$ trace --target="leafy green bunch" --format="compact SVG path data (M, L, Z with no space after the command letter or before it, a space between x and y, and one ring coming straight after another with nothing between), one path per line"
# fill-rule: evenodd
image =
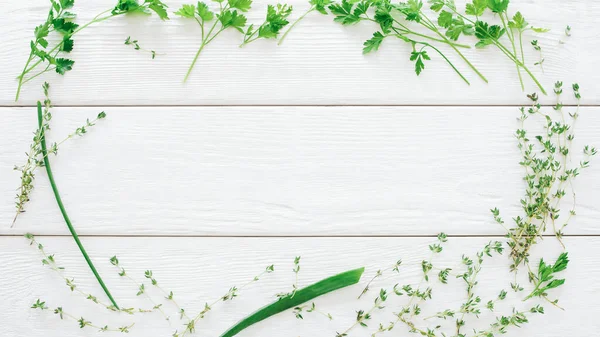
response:
M188 79L199 57L206 45L213 41L219 34L229 28L232 28L244 34L243 41L240 47L262 38L267 39L277 39L282 29L289 24L288 18L292 12L292 6L284 4L268 5L266 17L263 23L259 25L251 24L247 26L247 18L244 13L249 11L252 4L252 0L211 0L219 5L217 12L211 10L208 4L200 1L196 4L184 4L175 14L184 18L193 19L197 22L201 30L201 44L184 78L184 83Z
M525 32L530 31L537 33L546 33L548 29L531 26L519 11L512 15L508 15L510 0L474 0L466 5L464 13L458 10L453 0L430 0L431 9L439 13L438 20L438 25L445 30L445 35L455 41L462 35L474 35L478 40L474 47L483 48L490 46L494 46L515 64L519 78L521 89L525 89L522 73L523 70L535 83L543 94L547 94L545 89L526 65L523 43L523 36ZM483 21L482 17L487 11L492 12L496 18L500 19L500 23L494 24ZM508 45L501 40L505 35L508 40Z
M22 87L26 83L48 72L54 71L62 76L73 68L75 61L65 56L73 50L75 45L73 36L90 25L101 22L120 15L134 13L149 14L154 11L162 20L168 19L166 5L159 0L144 0L143 4L136 0L119 0L116 6L99 14L86 24L80 25L74 22L76 15L72 10L75 0L51 0L51 5L45 22L34 28L34 38L30 42L30 52L22 72L17 78L18 84L15 100L18 101ZM52 35L57 34L59 38L56 42Z
M247 29L242 46L255 41L260 38L271 39L276 39L283 28L289 24L288 18L292 12L292 6L284 4L277 4L276 6L272 5L268 5L266 18L264 22L256 29L252 23Z
M523 41L525 32L543 33L549 30L530 26L520 11L509 17L508 12L509 0L477 0L467 3L464 11L460 11L453 0L428 0L430 12L422 0L408 0L404 2L395 2L391 0L309 0L310 9L293 23L280 40L280 44L293 27L308 14L315 11L325 14L333 14L335 22L345 25L352 25L362 22L376 23L380 28L363 44L363 54L376 52L387 38L398 38L411 46L409 58L414 64L414 70L418 76L425 69L427 61L432 59L431 52L437 54L469 85L468 80L440 47L449 47L482 80L487 83L487 79L467 58L460 50L472 47L457 41L464 36L477 38L475 47L480 48L495 46L516 65L521 86L524 90L523 71L528 75L545 95L545 90L525 63ZM482 20L481 16L488 10L501 20L499 24L492 24ZM536 39L532 44L536 50L541 51L539 44ZM542 57L535 65L541 65L543 61ZM508 37L508 46L502 39ZM430 17L432 10L436 17Z

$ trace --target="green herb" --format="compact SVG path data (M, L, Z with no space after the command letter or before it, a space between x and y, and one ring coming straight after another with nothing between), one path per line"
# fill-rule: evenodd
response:
M212 311L214 306L218 303L232 300L238 296L239 292L247 287L252 284L260 280L264 274L269 274L274 272L274 265L270 265L265 268L263 272L256 276L250 281L240 287L234 286L230 288L228 292L210 304L206 303L203 310L192 320L189 321L185 326L184 331L180 333L176 330L171 337L183 337L187 335L195 332L195 328L196 324L208 314L208 312Z
M103 326L94 325L91 321L89 321L82 317L77 318L73 315L68 313L69 312L64 311L62 307L58 307L53 310L55 315L58 315L61 320L68 319L75 321L78 325L80 329L84 328L89 327L93 328L100 332L114 332L129 333L131 328L135 325L133 324L127 326L123 326L116 328L112 328L107 325ZM49 309L44 302L39 299L30 307L36 309L45 310Z
M557 120L553 119L551 113L545 113L536 94L527 95L532 101L532 105L529 109L522 108L519 120L521 127L515 134L522 157L520 164L524 169L524 178L526 185L525 194L520 201L524 215L513 218L514 226L510 229L506 227L498 209L492 209L495 221L508 231L509 245L513 262L510 269L515 270L521 265L528 263L529 252L547 228L551 228L559 242L562 237L564 229L575 215L576 200L573 188L573 180L580 175L581 171L589 166L590 158L597 154L596 148L589 146L584 146L583 151L584 158L576 165L570 164L572 155L571 145L574 138L574 125L579 116L579 108L566 116L560 98L563 91L563 82L556 82L554 88L557 101L552 114L558 116ZM535 117L539 118L544 122L545 133L531 138L525 128L525 121ZM560 207L561 202L567 194L568 188L573 203L567 215L562 217ZM579 107L581 96L578 84L573 84L573 91Z
M298 306L293 309L294 316L298 319L304 319L302 312L305 312L310 313L315 312L320 314L326 317L330 320L334 320L331 314L322 312L317 309L315 304L313 301L309 306L308 304L304 305Z
M113 265L119 270L118 275L126 278L134 284L138 291L137 290L136 296L144 295L152 305L152 309L144 310L140 309L139 311L148 312L156 311L160 312L167 322L170 318L163 310L161 304L156 303L150 295L146 291L145 285L143 283L139 283L127 273L123 267L121 267L120 262L116 256L112 256L109 261ZM152 285L158 288L158 282L154 279L152 271L148 270L145 273L145 278L151 280ZM182 310L179 306L178 308L180 311Z
M252 0L212 0L219 4L219 9L216 13L210 10L209 6L203 2L198 2L197 5L191 4L184 4L179 10L173 13L184 18L194 19L199 25L201 29L201 37L202 41L198 50L184 78L184 83L188 79L204 47L214 40L220 33L229 28L233 28L243 34L245 34L244 28L247 22L247 18L242 13L246 12L251 8Z
M252 23L247 29L245 33L243 42L240 47L257 40L261 38L268 39L277 39L281 30L290 23L287 19L292 12L292 6L284 4L277 4L276 6L272 5L268 5L266 19L257 29Z
M463 23L461 18L453 18L450 12L442 12L437 24L429 18L423 10L423 1L410 0L405 3L392 4L390 0L378 1L364 0L356 1L342 0L341 2L331 4L328 8L335 17L333 20L344 25L351 25L363 21L378 23L380 30L374 33L372 37L364 43L363 52L365 54L377 51L386 38L394 37L409 44L412 49L409 59L415 63L415 71L418 76L425 68L425 62L431 60L428 50L439 54L466 83L471 84L466 78L450 60L435 44L442 44L450 47L484 82L488 81L471 62L462 54L458 48L470 48L469 46L461 44L455 42L461 34L473 35L473 26ZM417 25L434 35L425 34L408 26L412 24ZM433 5L432 8L439 10L441 7ZM447 30L445 35L439 27ZM397 19L398 15L404 19Z
M48 157L48 153L45 138L45 132L47 129L44 118L44 115L42 107L42 103L38 100L37 105L38 125L40 132L40 143L41 153L43 157L44 166L49 180L58 206L66 224L72 236L83 256L98 282L111 302L117 309L119 308L116 302L113 298L93 264L80 240L78 235L71 223L59 193L58 188L54 179L52 171ZM45 85L45 90L47 94L47 85ZM50 106L46 105L46 110L48 110Z
M333 0L310 0L308 1L311 6L308 10L297 19L293 23L286 31L280 39L277 45L281 45L286 37L295 26L309 14L316 11L322 14L327 15L328 14L326 9L329 5L333 3Z
M467 7L466 15L460 14L453 5L449 5L450 1L446 1L445 7L465 21L473 25L475 29L475 37L479 39L476 45L477 48L483 48L492 45L496 47L515 64L517 71L521 88L525 89L521 71L522 68L535 83L542 92L546 94L545 89L529 69L526 65L523 46L523 33L529 30L538 33L543 33L548 31L547 29L530 26L521 13L517 11L511 18L508 14L509 0L493 0L483 1L474 0ZM500 18L501 25L493 24L483 21L479 18L487 9ZM510 43L509 47L505 46L500 39L506 35ZM475 16L475 20L468 17L469 16Z
M159 55L153 50L148 50L141 47L138 40L132 40L130 36L129 35L126 39L124 44L127 45L131 45L133 46L135 50L139 50L148 52L151 54L151 58L154 59L155 59L156 55Z
M559 287L565 283L565 279L556 279L555 274L566 270L569 262L568 258L568 254L565 252L560 254L556 261L553 265L546 264L543 259L540 259L537 274L530 272L529 276L536 288L524 299L526 300L533 297L541 297L547 300L553 304L557 304L557 301L551 301L547 299L547 291Z
M388 298L388 292L384 289L380 289L379 295L375 298L373 306L367 311L361 310L356 311L356 318L354 323L347 329L343 333L336 332L336 337L343 337L348 336L348 333L356 327L359 326L364 327L368 327L368 322L372 317L372 313L376 310L380 310L385 308L384 303Z
M535 62L534 65L539 65L542 71L543 71L543 63L545 59L543 57L542 53L542 49L538 42L538 40L535 40L531 41L531 44L535 50L539 52L539 61Z
M260 309L242 320L221 335L221 337L231 337L236 335L248 327L284 311L298 306L315 298L336 290L358 283L364 271L364 267L342 273L325 279L307 287L300 289L295 293L279 299L275 302Z
M75 62L69 58L59 57L70 52L74 49L73 36L89 26L123 14L136 13L149 14L152 10L163 20L168 19L165 4L159 0L144 0L143 4L135 0L119 0L115 7L102 12L96 16L89 22L81 26L73 21L77 16L71 10L74 5L74 0L50 0L51 6L45 22L35 28L34 33L34 39L30 41L30 53L23 70L18 77L18 86L15 101L18 101L22 87L26 83L52 70L61 75L71 70ZM48 37L53 33L60 35L60 39L51 49Z
M19 171L21 175L19 188L15 199L16 213L10 228L14 226L19 215L25 211L25 207L30 199L30 192L34 189L35 171L40 167L44 166L43 157L41 146L41 135L42 129L46 130L50 129L50 122L52 118L52 113L48 110L51 106L51 102L48 96L49 85L45 82L43 87L46 98L44 102L45 109L43 115L44 124L42 128L37 128L34 133L33 139L28 152L26 151L27 159L24 165L14 167L14 171ZM94 120L86 120L85 125L79 127L60 142L51 144L47 152L57 155L59 147L68 140L76 136L82 136L87 133L88 129L96 124L96 122L106 117L106 113L100 112Z

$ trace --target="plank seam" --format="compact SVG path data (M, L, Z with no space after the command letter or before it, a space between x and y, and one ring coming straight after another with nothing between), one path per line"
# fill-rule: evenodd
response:
M187 238L436 238L437 234L393 235L210 235L192 234L188 235L180 234L100 234L80 234L79 237L98 238ZM447 236L452 238L506 238L506 235L496 234L492 234L488 235L482 234L448 234ZM562 237L572 237L576 238L587 237L600 237L600 234L566 234ZM35 234L36 237L72 237L68 234ZM0 237L23 237L23 234L0 234ZM543 235L544 238L552 238L556 235Z

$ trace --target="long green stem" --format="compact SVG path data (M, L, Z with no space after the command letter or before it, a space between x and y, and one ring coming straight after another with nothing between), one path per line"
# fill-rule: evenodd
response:
M91 270L102 288L113 305L118 309L119 308L116 302L113 298L93 264L81 242L69 218L63 203L54 179L47 153L47 149L45 137L45 132L43 122L42 105L40 101L37 101L37 107L38 125L40 132L40 142L44 164L56 201L66 224L72 236Z
M352 270L327 278L307 287L301 289L295 292L294 295L290 294L281 298L275 302L260 309L236 324L220 336L223 337L231 337L236 335L248 327L279 313L307 302L315 298L336 290L358 283L364 271L364 267L358 269Z
M514 54L516 59L518 56L515 43L515 39L514 34L511 28L509 28L504 17L501 12L500 16L501 20L501 21L506 32L513 49L513 56ZM520 68L518 64L515 64L516 66L517 71L522 90L525 90L524 84ZM503 14L506 15L506 13Z
M443 57L446 61L462 79L469 85L471 84L453 64L441 51L432 45L428 43L424 42L417 42L417 43L425 45L435 50L439 55Z
M487 79L469 60L448 40L446 36L445 36L436 28L434 23L427 17L424 14L423 17L430 23L427 25L421 20L421 24L425 27L429 29L441 37L463 60L484 82L489 83Z
M314 11L315 9L315 7L313 6L295 21L286 31L282 36L278 42L278 45L281 45L286 37L295 26L310 13Z

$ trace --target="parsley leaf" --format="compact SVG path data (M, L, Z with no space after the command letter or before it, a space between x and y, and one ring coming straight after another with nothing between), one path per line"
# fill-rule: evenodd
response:
M487 7L487 0L473 0L472 3L468 3L466 6L465 14L470 15L478 17L482 15L485 11Z
M197 7L197 13L200 18L204 21L210 21L214 18L214 14L209 8L207 4L202 2L198 2ZM192 18L194 14L192 9Z
M173 13L176 15L187 18L194 18L196 13L196 7L195 5L187 4L183 4L181 8L175 12ZM206 4L200 2L199 1L198 6L199 8L201 4L207 7Z
M420 74L425 67L423 60L430 60L430 58L427 53L428 52L423 50L421 51L415 51L411 52L410 60L415 62L415 71L417 75L421 75Z
M327 14L326 7L333 3L333 1L331 0L309 0L309 4L311 4L314 8L316 10L322 14Z
M72 70L72 67L74 63L74 61L69 59L61 58L57 58L54 60L56 67L56 72L62 75L63 75L68 71Z
M238 9L243 12L246 12L251 8L252 0L228 0L228 4L229 4L231 8Z
M490 10L495 13L501 13L506 12L509 4L509 0L487 0L487 5Z
M379 47L385 38L387 36L385 36L380 32L375 32L372 37L372 38L364 42L363 47L363 54L365 54L376 51L380 48Z
M475 25L475 36L480 40L476 44L476 48L481 48L494 43L496 41L506 32L505 29L497 25L492 25L491 27L488 23L481 21L477 21Z
M359 22L361 18L353 13L354 4L347 0L342 0L342 3L335 3L330 5L329 9L333 15L335 15L334 21L345 25L352 24Z

